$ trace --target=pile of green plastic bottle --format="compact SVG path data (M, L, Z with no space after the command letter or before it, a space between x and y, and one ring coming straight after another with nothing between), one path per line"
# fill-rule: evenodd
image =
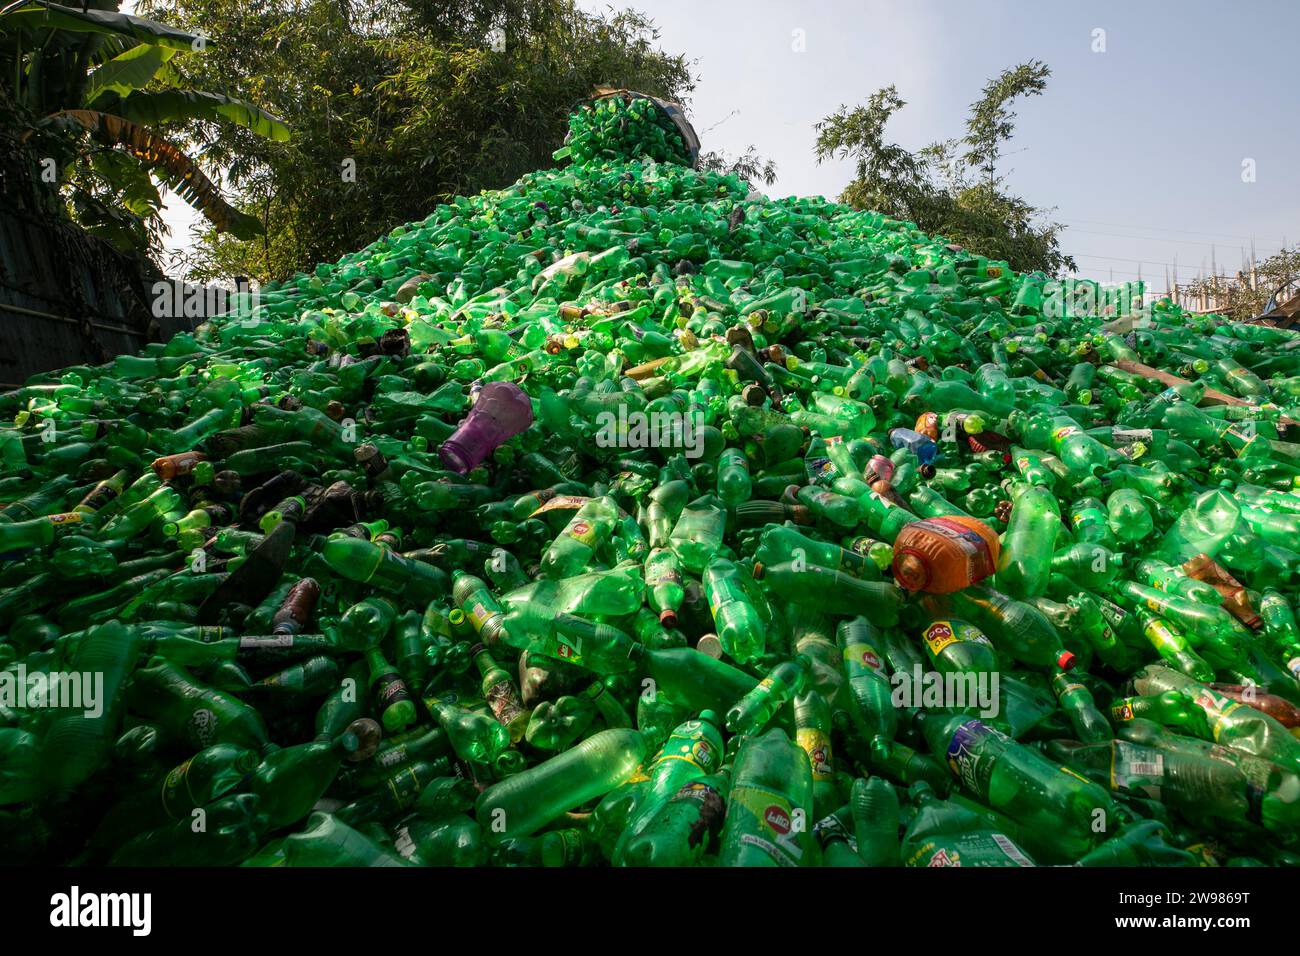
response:
M689 152L673 120L654 101L629 94L621 94L599 98L576 109L569 117L569 133L564 146L553 155L556 160L568 159L581 164L632 159L690 165Z
M1300 443L1300 333L1187 313L1161 300L1126 318L1096 307L1095 289L1019 274L885 217L812 198L765 200L734 177L609 154L654 155L635 117L669 133L633 102L625 114L585 108L574 117L573 164L447 204L341 260L260 290L233 313L137 354L39 376L0 398L0 850L4 862L136 865L1247 865L1293 863L1300 826ZM1179 376L1169 385L1140 371L1150 365Z

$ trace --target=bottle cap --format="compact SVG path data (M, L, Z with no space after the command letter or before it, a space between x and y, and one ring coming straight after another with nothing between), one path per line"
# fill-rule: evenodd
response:
M1076 656L1071 652L1067 650L1061 653L1057 659L1057 665L1062 671L1067 671L1074 667L1077 661Z
M720 640L716 634L709 633L701 636L697 642L695 650L715 659L721 659L723 652L722 646Z
M910 591L916 591L923 590L929 581L930 576L929 569L920 556L910 551L896 552L893 564L893 571L895 579L901 586Z

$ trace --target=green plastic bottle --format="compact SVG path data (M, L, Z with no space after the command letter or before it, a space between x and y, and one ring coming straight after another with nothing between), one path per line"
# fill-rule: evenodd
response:
M639 766L645 755L645 740L637 731L629 729L612 729L598 732L567 751L492 785L480 795L475 806L475 814L488 842L497 843L512 837L532 834L563 813L607 792L626 780Z
M1106 792L1092 783L1053 765L1037 753L978 720L963 715L947 716L923 712L917 718L932 753L947 764L964 789L981 802L1025 826L1043 834L1053 834L1053 844L1061 858L1073 860L1085 853L1114 826L1114 808Z

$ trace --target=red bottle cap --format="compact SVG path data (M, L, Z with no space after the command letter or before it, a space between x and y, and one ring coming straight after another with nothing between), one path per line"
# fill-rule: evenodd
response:
M1076 656L1071 652L1067 650L1061 653L1057 660L1057 664L1060 669L1068 671L1076 664Z

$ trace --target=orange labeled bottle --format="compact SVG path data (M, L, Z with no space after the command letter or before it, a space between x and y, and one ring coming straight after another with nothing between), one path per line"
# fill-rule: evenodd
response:
M926 435L936 442L940 440L940 419L938 414L932 411L928 411L920 414L916 420L913 430L919 433Z
M941 594L959 591L995 573L1000 551L1000 544L996 533L984 523L974 518L963 516L939 516L910 523L900 531L894 544L893 574L898 583L907 590Z

